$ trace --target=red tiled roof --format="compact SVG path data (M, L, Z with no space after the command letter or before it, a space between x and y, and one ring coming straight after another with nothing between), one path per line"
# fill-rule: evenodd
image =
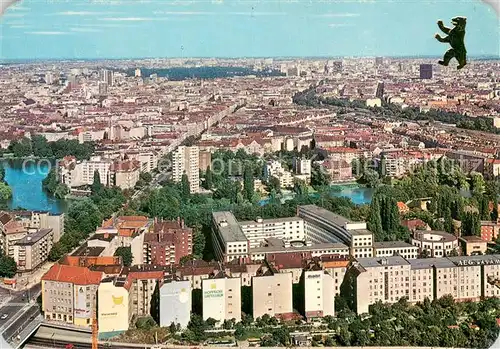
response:
M103 274L102 272L92 271L85 267L71 266L56 264L51 267L51 268L42 278L43 281L55 281L62 282L71 283L79 285L95 285L99 284L102 278Z

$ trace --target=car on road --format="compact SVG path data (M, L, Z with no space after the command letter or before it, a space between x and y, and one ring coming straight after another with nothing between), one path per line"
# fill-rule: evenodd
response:
M4 320L8 318L8 314L4 314L6 313L2 314L0 317L0 320Z

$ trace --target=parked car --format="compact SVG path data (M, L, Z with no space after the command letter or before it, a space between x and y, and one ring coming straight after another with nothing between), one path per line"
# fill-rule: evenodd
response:
M5 314L5 313L1 315L0 319L3 320L7 319L8 318L8 314Z

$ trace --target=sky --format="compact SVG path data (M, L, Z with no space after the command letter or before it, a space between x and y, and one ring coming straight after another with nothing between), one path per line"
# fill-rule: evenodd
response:
M436 22L441 18L448 27L453 16L464 16L468 18L466 41L469 56L500 56L500 31L499 18L492 7L479 0L23 0L7 10L0 20L0 59L74 59L200 57L268 57L441 56L449 47L434 40L434 34L439 32Z

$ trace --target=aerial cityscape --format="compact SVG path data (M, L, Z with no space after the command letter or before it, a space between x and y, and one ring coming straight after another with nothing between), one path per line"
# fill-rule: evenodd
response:
M500 348L500 44L496 8L480 1L458 1L454 10L445 2L402 3L351 1L338 2L280 1L160 1L44 2L24 0L5 10L0 23L0 327L0 348L115 348L294 347ZM443 66L443 39L466 15L466 51ZM389 21L391 14L408 22L406 30ZM433 33L441 28L443 38L437 42Z

